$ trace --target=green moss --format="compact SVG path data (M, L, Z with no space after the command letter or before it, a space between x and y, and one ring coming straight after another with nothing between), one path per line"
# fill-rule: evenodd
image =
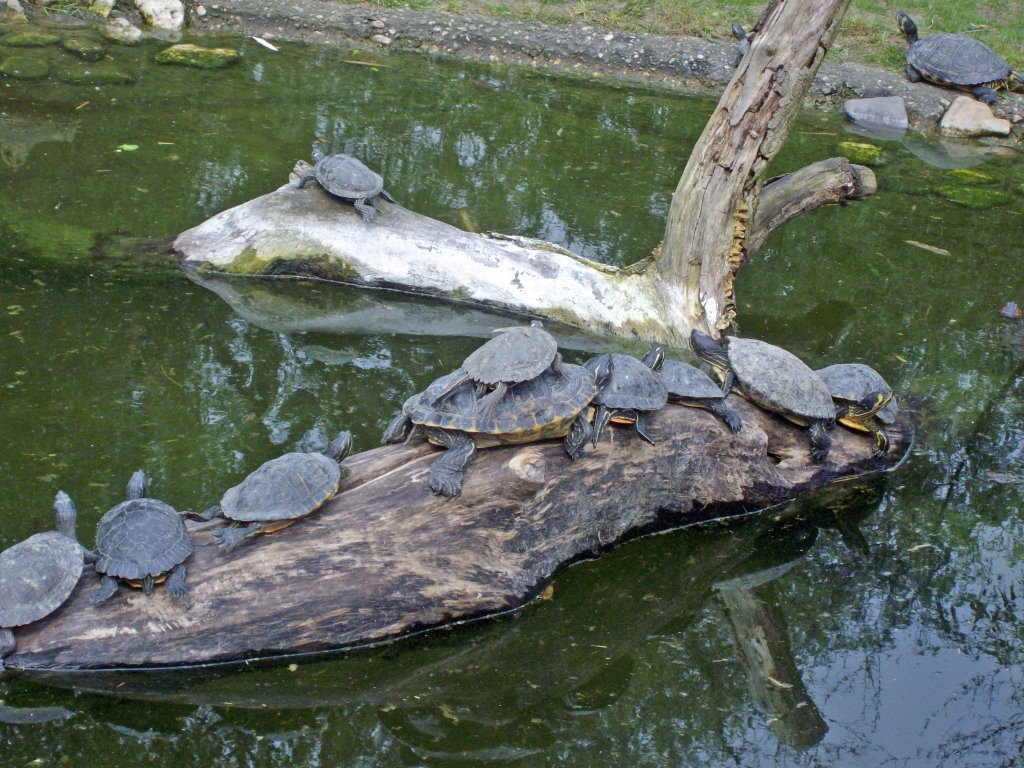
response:
M879 146L865 142L844 141L839 144L840 150L844 156L854 163L870 166L878 166L886 164L887 160Z
M238 60L239 56L238 52L233 49L225 48L206 48L192 44L180 44L169 47L156 55L155 61L159 63L180 65L205 69L215 69L224 67Z
M971 169L952 169L947 174L960 182L967 184L992 184L995 180L990 176L982 172Z
M106 50L101 44L92 40L81 37L68 37L63 40L61 44L65 50L82 59L92 62L98 61L104 57Z
M304 276L344 283L359 282L362 274L347 261L326 254L282 257L276 254L262 253L252 248L247 248L229 264L224 266L207 265L205 268L230 274L243 275L284 276Z
M0 45L23 48L26 47L43 47L53 45L60 42L60 37L52 34L36 31L28 30L9 33L0 37Z
M1013 198L1011 194L1003 190L951 185L944 185L936 188L935 192L950 201L962 206L978 210L983 210L1006 205L1011 202Z
M39 79L47 76L49 72L49 65L43 58L24 56L11 56L3 61L0 65L0 75L20 79Z
M101 85L133 84L136 78L118 65L111 62L100 63L67 68L58 73L58 79L69 84L94 86Z

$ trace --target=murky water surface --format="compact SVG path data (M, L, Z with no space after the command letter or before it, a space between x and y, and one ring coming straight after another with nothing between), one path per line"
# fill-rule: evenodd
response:
M766 520L644 539L559 575L552 598L508 617L336 658L90 684L122 695L65 690L15 676L0 682L0 765L292 766L504 764L530 766L800 765L1007 766L1024 759L1024 512L1024 327L999 321L997 310L1009 298L1024 303L1024 161L1015 153L996 157L912 140L880 143L879 195L864 203L819 212L788 225L741 274L742 331L787 346L814 366L863 359L881 370L920 421L919 441L906 467L883 481L806 502L785 526ZM324 285L260 291L259 312L242 314L156 256L162 242L214 213L282 185L293 162L318 150L352 152L380 171L402 204L459 226L537 236L618 265L641 259L659 241L672 188L712 105L675 96L553 79L529 72L288 46L278 54L237 38L244 60L222 73L155 66L153 46L108 51L135 84L73 83L83 65L56 47L40 50L52 73L44 79L0 81L0 548L48 527L53 493L63 487L78 502L85 539L140 465L153 477L153 492L180 508L203 508L259 463L289 449L321 447L341 425L353 430L358 450L374 446L391 412L412 392L454 365L479 342L467 336L425 336L422 322L407 332L331 333L331 323L293 322L293 303L304 294L328 316L368 299ZM843 142L864 142L831 116L803 118L775 167L780 172L854 149Z

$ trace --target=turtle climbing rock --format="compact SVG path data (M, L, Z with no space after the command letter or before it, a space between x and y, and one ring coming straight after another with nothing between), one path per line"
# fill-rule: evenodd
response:
M148 596L156 583L166 582L167 593L179 599L190 591L186 582L187 568L183 562L192 554L193 548L180 513L164 501L146 497L148 481L142 470L138 470L132 476L126 489L126 500L105 513L99 522L96 534L96 571L103 576L100 588L93 593L92 601L99 604L116 594L122 581L134 587L143 589Z
M406 441L422 433L428 441L448 449L431 466L428 484L432 492L451 497L458 496L462 491L465 470L476 456L477 448L507 444L518 444L564 437L566 453L574 460L579 457L592 432L588 410L589 404L609 377L609 356L603 355L591 370L577 365L563 364L558 371L547 369L535 377L512 385L486 418L478 409L474 383L465 379L461 369L434 380L423 392L409 398L386 429L382 442L386 444ZM440 391L449 393L436 405Z
M919 38L917 26L905 11L897 13L897 21L908 42L906 73L909 80L916 82L921 80L969 91L979 100L991 105L997 100L996 89L1009 86L1012 78L1024 84L1024 78L1018 73L1013 72L1008 62L986 45L967 35L946 33L933 35L927 38Z
M339 465L351 451L352 440L350 431L343 431L328 447L324 453L310 452L291 452L266 462L246 477L242 482L226 491L219 504L205 511L201 516L207 519L221 516L240 524L217 531L214 535L223 551L230 552L247 539L260 534L273 532L286 527L317 510L337 493L342 479L348 473Z
M825 462L832 443L826 431L834 428L836 410L827 387L820 377L797 357L785 350L762 341L728 336L722 344L695 329L691 334L691 344L698 357L723 372L725 376L722 391L727 393L735 382L740 393L760 407L780 415L794 423L809 428L812 458L817 462Z
M69 597L77 584L83 569L84 561L91 556L76 540L76 510L70 498L63 492L58 492L54 505L55 530L36 534L0 553L0 673L4 668L3 658L15 651L16 641L11 628L26 625L44 618L59 608Z
M313 169L302 175L297 184L297 188L302 189L310 180L316 180L325 191L347 202L351 202L367 223L373 221L378 211L377 205L380 198L392 203L397 202L384 188L383 178L352 156L345 154L333 154L318 161Z
M877 458L888 452L889 442L882 426L894 423L899 411L891 388L882 376L868 365L857 363L844 363L832 365L816 371L828 388L837 407L836 416L838 422L854 430L871 433L875 439L874 454Z
M595 445L609 422L632 424L640 437L653 445L654 441L646 430L646 414L657 410L666 405L668 394L666 388L653 369L659 366L664 356L664 347L656 346L642 361L625 354L610 354L611 376L593 400L596 410L594 420L592 441ZM606 355L602 355L587 361L584 365L594 372Z

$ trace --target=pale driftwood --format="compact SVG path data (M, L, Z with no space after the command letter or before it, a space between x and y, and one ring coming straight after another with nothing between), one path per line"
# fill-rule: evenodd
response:
M869 180L868 169L847 170L845 174L806 174L798 178L823 186L813 192L782 183L771 206L785 213L756 218L757 240L752 242L747 226L756 212L762 170L780 147L850 0L773 0L755 31L750 53L742 61L693 152L675 193L660 255L623 270L606 267L541 241L471 234L387 203L373 224L365 223L352 207L333 199L315 185L301 191L288 186L222 213L179 236L174 245L186 265L234 273L303 275L445 298L560 321L592 333L661 342L682 349L692 327L719 332L734 317L733 286L736 270L770 231L794 213L831 202L862 197L873 192L873 182L851 185L849 178Z
M70 669L183 665L368 644L459 621L497 613L525 604L562 566L638 534L763 506L833 482L889 468L908 450L911 431L904 421L891 430L892 452L884 462L870 458L870 438L837 428L828 464L811 464L805 432L732 396L745 425L735 436L707 412L669 405L652 416L650 428L658 444L650 447L627 429L613 428L609 438L572 465L558 442L484 450L469 471L463 496L450 500L431 495L426 487L426 473L437 451L426 444L380 448L351 457L344 463L351 473L341 494L321 511L285 530L253 540L226 557L213 544L211 524L200 524L194 532L195 552L188 565L192 594L186 603L176 602L159 587L151 597L130 589L99 607L88 602L99 581L89 568L69 602L51 617L18 631L18 650L6 660L10 667L29 669Z

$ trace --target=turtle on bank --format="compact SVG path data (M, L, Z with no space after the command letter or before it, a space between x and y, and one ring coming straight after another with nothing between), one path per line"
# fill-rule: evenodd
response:
M187 569L183 562L192 554L193 548L180 513L163 501L145 497L148 481L141 469L132 474L126 489L126 500L106 512L99 522L96 534L96 572L102 575L101 587L92 594L92 601L99 604L117 593L120 580L150 595L155 584L166 581L167 592L174 597L182 599L190 590L186 582Z
M61 490L56 496L54 504L55 530L36 534L0 553L0 673L4 668L3 658L15 651L16 641L11 628L25 625L42 619L59 608L72 593L82 573L84 562L96 558L77 542L75 527L77 512L70 498Z
M734 383L745 397L766 410L776 413L797 424L809 428L812 459L817 462L825 462L832 443L826 431L834 428L836 410L827 387L820 377L798 358L787 351L762 341L728 336L722 344L695 329L691 333L691 345L696 355L726 375L721 391L728 393Z
M494 387L477 401L481 420L488 421L493 419L495 407L506 394L509 387L535 378L548 369L557 373L561 371L561 356L558 352L556 340L544 329L540 320L533 320L530 326L497 329L498 335L486 342L467 357L451 379L449 386L434 394L428 405L437 406L453 392L470 380L478 386L478 391Z
M991 105L997 100L996 88L1009 87L1011 78L1024 84L1024 78L1018 73L1013 72L1008 62L986 45L966 35L943 33L920 39L916 25L906 12L900 11L897 15L897 21L908 42L906 73L909 80L918 83L921 79L937 84L970 91L978 100Z
M313 169L302 175L297 184L297 188L301 189L311 180L317 181L323 189L332 195L351 203L367 222L372 222L378 211L377 202L380 197L391 203L397 202L384 188L383 178L352 156L345 154L333 154L319 160Z
M661 365L665 350L664 346L655 346L642 361L632 356L618 353L595 357L585 363L586 367L595 372L606 356L611 358L611 374L607 382L593 400L596 410L594 418L592 443L596 444L608 423L632 424L638 435L650 444L655 444L646 429L646 414L658 410L666 404L668 396L667 390L653 369Z
M871 433L875 439L874 454L878 458L888 452L889 441L881 425L891 425L898 414L898 407L891 388L882 376L868 365L857 363L833 364L816 372L828 388L837 406L836 417L839 423L854 430Z
M653 369L667 390L669 402L686 406L705 409L723 421L732 432L738 432L742 427L742 422L739 416L725 404L726 393L703 371L687 363L676 360L665 360Z
M738 21L734 21L731 29L733 36L738 40L735 48L736 52L734 66L738 66L750 48L750 37L742 25Z
M291 452L266 462L250 474L240 483L225 492L220 503L206 510L200 516L206 519L222 516L241 525L230 527L217 531L214 535L223 551L230 552L247 539L260 534L274 532L290 525L300 518L312 513L337 494L342 479L348 473L339 465L351 451L352 440L350 431L342 431L323 453L311 452Z
M409 398L387 427L382 440L386 444L402 442L421 434L429 441L448 449L431 465L428 486L435 493L451 497L461 495L465 470L475 458L478 447L508 444L518 444L563 437L567 454L575 461L593 432L587 407L610 376L610 357L604 354L591 369L565 363L556 371L548 368L534 378L511 385L486 418L478 408L475 384L465 378L461 369L436 379L423 392ZM450 393L435 406L440 392Z

